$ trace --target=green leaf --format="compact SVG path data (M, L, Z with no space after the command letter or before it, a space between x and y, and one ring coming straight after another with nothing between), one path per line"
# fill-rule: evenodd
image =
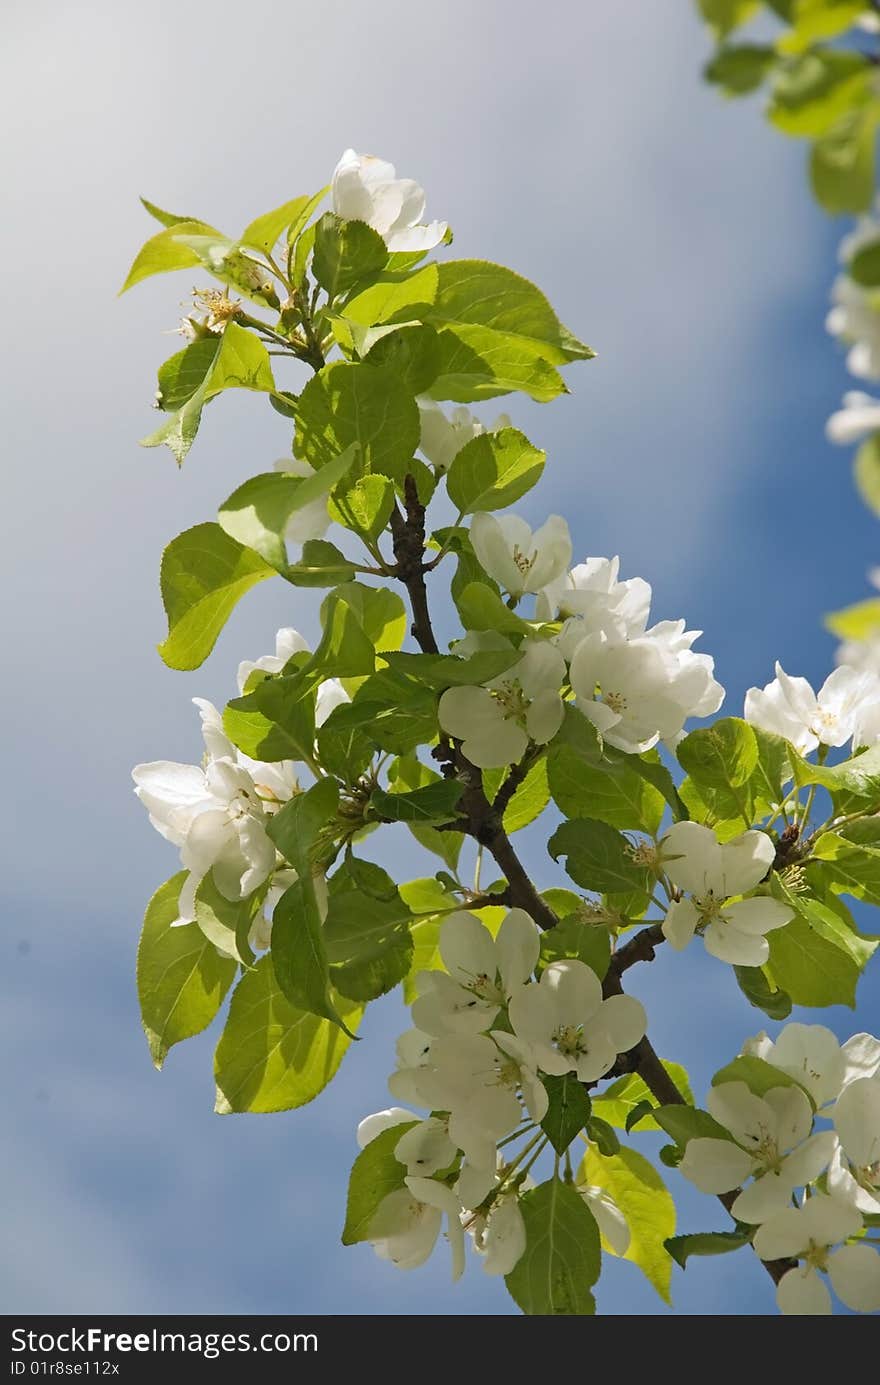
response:
M538 402L549 402L568 391L561 374L539 354L539 349L520 338L500 334L481 326L463 325L445 328L438 333L439 366L436 378L426 393L429 398L467 403L477 402L515 391L521 391Z
M452 591L463 625L469 630L480 631L491 630L501 634L515 634L530 635L534 633L534 627L510 610L495 589L486 584L485 580L468 581L457 591L454 579ZM467 555L461 555L459 562L467 561Z
M822 906L825 917L813 910L809 918L801 911L783 928L776 930L767 937L770 949L769 969L774 981L787 992L794 1004L815 1007L838 1004L855 1008L855 994L861 968L846 945L845 933L849 931L833 913ZM803 906L797 899L799 909Z
M526 1315L593 1315L596 1303L589 1289L597 1280L602 1265L598 1227L584 1200L573 1186L553 1178L524 1194L520 1206L526 1230L526 1249L515 1267L504 1279L511 1296Z
M308 223L314 211L330 190L330 186L326 185L317 192L304 200L304 204L291 221L287 229L287 238L289 247L293 248L298 240L303 237ZM309 227L311 233L310 240L314 239L314 227ZM294 278L298 283L302 274L294 274Z
M405 793L390 793L378 788L373 791L370 800L370 808L383 820L422 823L440 823L452 821L458 816L458 803L464 787L460 782L453 780L441 780Z
M593 1095L594 1113L616 1128L628 1130L628 1122L634 1111L648 1103L652 1106L652 1115L639 1120L640 1131L656 1130L660 1128L653 1115L654 1099L643 1079L633 1072L619 1078L600 1095ZM681 1065L663 1059L663 1066L681 1093L690 1103L693 1099L687 1073Z
M508 427L495 432L483 433L469 440L454 458L447 476L447 487L450 498L461 514L502 509L514 503L537 483L543 471L546 454L533 446L519 430Z
M556 805L568 818L588 814L616 828L637 829L653 833L659 827L664 809L663 796L625 761L636 757L622 756L620 760L611 760L597 747L596 757L591 761L574 753L568 741L556 740L551 747L548 758L548 777L550 792Z
M269 356L266 348L253 333L230 320L218 342L213 362L196 389L177 410L154 432L141 440L141 446L150 447L166 444L181 465L197 434L204 405L224 390L231 388L244 388L261 392L272 392L275 388ZM191 358L200 367L206 354Z
M826 628L842 640L862 640L870 638L880 630L880 597L866 599L849 607L828 615L825 619Z
M630 843L622 834L600 820L577 818L563 823L550 838L548 849L554 860L563 855L567 856L566 871L575 882L584 888L601 893L625 893L633 890L650 894L649 878L646 869L635 864Z
M437 267L437 290L431 306L430 319L435 322L458 327L476 325L535 349L541 359L554 365L592 357L595 353L563 327L543 293L525 278L504 267L481 260L445 261Z
M403 601L397 592L385 587L373 588L358 582L351 582L339 588L335 595L336 599L344 601L355 615L371 645L385 657L398 650L406 633L407 617ZM322 619L331 599L329 596L322 605Z
M610 1157L615 1155L621 1150L620 1142L611 1125L599 1117L593 1116L587 1124L587 1137L597 1146L599 1153L603 1156Z
M169 626L168 638L159 647L160 656L169 667L183 670L197 668L210 653L234 606L249 589L275 572L258 554L229 537L217 524L205 523L185 531L170 543L163 553L160 577L161 592Z
M670 1255L681 1268L685 1270L687 1261L690 1256L714 1256L728 1253L750 1244L753 1231L749 1229L742 1231L734 1231L693 1233L670 1237L665 1242L665 1246Z
M346 1028L294 1007L278 986L269 952L242 978L233 994L229 1014L215 1054L216 1110L221 1114L246 1111L260 1113L293 1109L309 1102L327 1086L336 1073L362 1016L363 1007L343 1000L339 1006Z
M413 396L390 369L345 362L336 362L322 368L305 386L297 402L295 451L318 470L353 444L359 444L363 466L366 471L402 480L409 469L421 436L418 409Z
M135 258L121 289L120 294L152 275L197 266L200 262L199 254L178 239L180 232L218 234L205 223L195 220L178 222L174 220L167 223L166 229L158 233L145 243ZM153 214L159 213L159 209L152 210L152 203L147 208ZM172 214L163 213L156 218L160 220Z
M387 271L377 276L376 281L348 301L345 308L346 319L366 327L387 323L399 323L404 324L423 319L436 298L439 279L439 266L433 262L414 272Z
M326 540L310 539L303 544L300 561L287 567L284 573L285 578L294 585L306 587L336 586L352 581L355 575L355 567L335 545Z
M698 0L699 10L704 20L711 28L716 38L723 39L731 32L752 17L759 7L759 0Z
M172 230L173 238L194 252L202 266L216 278L262 306L279 308L279 301L271 272L230 239L218 234L194 234L177 225Z
M869 95L870 69L865 57L858 53L824 49L803 54L779 65L774 81L768 117L782 132L791 136L817 139L827 135L840 120Z
M822 766L808 762L793 753L792 758L795 781L799 788L816 783L834 793L846 793L856 797L874 800L880 799L880 746L874 746L834 766Z
M160 1070L171 1046L203 1031L215 1017L234 979L237 968L234 958L220 954L194 922L172 927L179 915L178 898L188 873L183 870L163 884L152 897L147 907L137 957L137 985L142 1021L154 1065Z
M349 1183L345 1223L342 1235L343 1245L350 1245L367 1240L370 1225L378 1207L385 1197L395 1190L405 1187L407 1168L394 1157L394 1150L404 1134L416 1124L416 1120L385 1129L361 1150L352 1168Z
M848 840L833 832L824 832L812 844L812 857L824 862L822 874L836 892L845 893L871 904L880 905L880 851L873 847Z
M232 743L256 760L271 762L286 759L310 761L315 739L315 700L312 694L314 682L291 673L287 676L264 678L247 694L230 702L224 712L224 730ZM308 654L298 656L302 663L308 663Z
M725 96L735 97L750 93L759 88L777 61L775 48L752 44L744 44L720 48L704 69L704 75L707 81L720 87Z
M655 1108L653 1118L657 1123L679 1146L684 1147L691 1138L704 1138L723 1139L735 1142L729 1131L718 1122L706 1111L687 1105L666 1105Z
M316 223L312 271L317 281L327 292L331 302L364 279L382 270L388 260L388 249L381 235L362 221L343 219L328 211Z
M592 969L601 980L606 974L610 959L610 936L606 927L585 922L575 912L562 918L556 926L543 932L541 936L541 963L545 966L555 961L574 958L582 961Z
M441 353L438 335L433 327L422 323L404 324L396 330L385 330L382 335L369 349L363 359L366 364L386 367L393 371L414 395L424 394L436 379L441 365Z
M385 529L395 502L394 486L386 477L378 475L366 475L347 488L340 487L328 506L331 519L356 533L360 537L375 540ZM328 468L324 467L317 475L321 477Z
M875 104L862 106L838 122L833 131L812 145L810 162L810 174L813 191L821 206L832 214L854 214L867 211L873 199L875 166L875 130L878 114Z
M166 412L176 412L195 394L214 365L220 345L218 337L211 336L194 341L163 363L158 372L157 406Z
M413 914L388 876L381 872L391 889L391 898L378 898L366 893L352 874L349 861L346 871L336 873L333 878L324 933L333 984L339 992L355 1000L368 1001L388 992L406 976L412 964L413 944L409 929ZM361 869L373 863L359 862Z
M316 760L329 773L337 776L347 785L354 787L370 765L373 755L373 747L368 738L356 729L345 729L326 722L316 731Z
M588 1146L578 1180L601 1188L609 1194L623 1215L630 1230L630 1244L624 1258L638 1266L663 1300L669 1304L672 1263L665 1242L675 1232L676 1216L674 1202L657 1170L644 1156L631 1148L623 1147L613 1156L604 1156Z
M326 188L312 196L300 196L289 201L250 222L240 237L240 244L253 247L265 253L271 253L279 239L289 228L296 235L301 227L302 218L308 219L315 207L325 194Z
M759 1057L748 1055L738 1057L715 1073L712 1079L712 1087L733 1082L743 1082L755 1096L762 1097L770 1090L781 1087L798 1087L806 1091L794 1078Z
M747 722L737 718L723 718L708 728L693 731L678 745L677 754L682 767L698 784L716 788L737 790L747 784L756 767L758 759L757 743L753 729Z
M440 690L455 686L477 686L496 678L513 666L522 657L517 650L481 650L464 658L452 655L430 654L388 653L385 657L392 670L417 680L425 686Z
M327 495L352 467L357 459L357 449L352 447L311 476L302 478L279 472L264 473L251 478L238 487L220 508L218 515L219 522L224 531L240 543L254 550L279 570L287 567L284 533L290 517L302 508Z
M523 781L515 791L504 812L503 821L504 829L509 835L527 826L539 816L549 804L549 793L547 760L542 756L528 771ZM493 802L499 789L509 776L510 771L501 769L483 770L483 786L489 801Z
M583 1085L572 1072L560 1076L544 1076L542 1080L548 1094L549 1102L547 1113L541 1123L541 1128L548 1137L553 1148L558 1155L563 1155L574 1138L585 1126L591 1115L591 1101Z
M338 785L325 777L306 792L291 799L267 823L266 832L297 872L298 878L282 896L274 910L271 955L278 985L293 1005L345 1027L331 996L328 957L321 914L314 883L317 847L320 834L335 817L338 804Z
M792 29L781 37L779 45L781 51L800 52L819 40L833 37L850 29L865 11L864 4L859 0L795 0L791 13Z
M849 277L862 287L870 289L880 287L880 239L874 239L860 245L848 263L846 271Z
M255 960L249 941L250 930L256 918L261 912L266 889L262 887L244 899L230 901L224 897L217 888L211 871L200 882L195 895L195 910L196 922L205 936L217 947L225 953L231 955L245 967L250 967Z
M436 700L433 692L410 679L383 668L365 680L351 704L336 707L325 725L338 729L361 729L377 747L399 755L407 754L420 744L431 741L437 733Z
M772 987L763 967L754 967L734 966L734 971L739 988L753 1006L761 1010L774 1020L785 1020L792 1011L792 999L782 988Z
M856 486L866 506L876 515L880 515L880 434L875 433L862 444L855 455L854 464L854 475Z
M189 216L179 215L165 211L141 195L139 200L150 215L165 227L169 227L187 222L199 225L203 224L198 219Z

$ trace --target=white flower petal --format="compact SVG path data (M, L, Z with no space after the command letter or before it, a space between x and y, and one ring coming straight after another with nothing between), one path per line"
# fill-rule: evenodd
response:
M684 1156L679 1166L679 1171L703 1192L715 1194L729 1191L737 1187L751 1174L754 1162L751 1156L732 1142L717 1138L698 1137L688 1140Z
M826 1286L816 1271L807 1265L787 1272L779 1282L776 1294L778 1307L783 1315L830 1315L832 1311L832 1303L830 1294Z
M863 1244L843 1246L829 1258L828 1271L834 1291L846 1307L858 1312L873 1313L880 1311L880 1255L870 1246Z

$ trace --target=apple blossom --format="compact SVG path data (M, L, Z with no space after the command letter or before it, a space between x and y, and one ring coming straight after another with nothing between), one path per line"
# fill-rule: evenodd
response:
M730 901L732 896L742 895L756 887L767 874L775 857L775 847L768 834L750 829L728 842L720 844L713 829L690 821L674 823L662 840L663 864L670 881L688 897L672 900L662 924L663 935L674 949L683 950L698 932L702 935L707 952L723 961L742 966L761 966L770 954L765 934L790 922L794 911L767 895Z
M806 679L787 675L778 661L775 666L776 678L761 690L753 686L745 696L744 719L764 730L786 738L802 754L808 754L820 744L839 748L852 738L854 749L873 742L880 733L880 677L868 671L841 665L830 674L817 694Z
M842 445L849 445L859 441L868 435L880 430L880 400L861 391L848 391L843 398L843 407L828 417L826 425L826 436L830 442Z
M439 938L439 949L446 971L422 971L417 976L419 995L412 1007L413 1020L419 1030L429 1034L478 1034L488 1029L511 995L529 979L538 961L540 946L538 930L530 916L521 909L512 909L507 914L495 939L478 919L464 911L451 913L443 922Z
M359 154L349 147L342 155L333 173L331 191L333 212L342 219L364 221L382 236L390 252L425 252L434 248L447 238L448 227L446 222L422 223L425 207L425 195L421 185L410 179L398 179L393 164L371 155Z
M394 1151L395 1158L406 1166L409 1174L429 1176L451 1166L457 1155L458 1147L450 1137L448 1120L432 1117L426 1120L420 1121L403 1135L396 1145Z
M401 1107L392 1107L373 1113L362 1119L357 1128L356 1137L359 1148L362 1149L374 1139L388 1129L404 1123L410 1123L419 1119L414 1114Z
M526 1249L526 1230L516 1191L501 1192L493 1201L486 1213L473 1214L465 1224L472 1237L474 1246L481 1258L484 1271L490 1275L508 1275L519 1261Z
M846 276L841 275L836 279L832 289L833 305L826 318L826 329L849 347L846 363L850 373L860 379L880 380L880 313L875 309L871 293Z
M856 1034L841 1045L833 1032L821 1025L809 1025L793 1022L783 1027L774 1043L764 1031L743 1044L742 1053L759 1057L796 1079L809 1093L817 1109L836 1099L847 1085L859 1078L875 1076L880 1070L880 1041L867 1033Z
M557 648L546 640L527 639L520 648L522 656L517 663L484 686L458 686L447 689L441 696L438 708L438 718L445 731L461 740L464 756L480 768L502 767L520 761L531 742L542 745L550 741L562 725L564 710L560 689L565 676L565 660Z
M631 1234L629 1226L620 1209L607 1191L599 1187L586 1184L577 1184L577 1190L585 1201L596 1221L603 1240L614 1255L621 1257L626 1255L631 1241Z
M302 544L311 539L322 539L331 523L326 496L319 497L291 513L285 525L284 537L291 543ZM297 478L306 479L314 475L314 469L305 461L293 456L277 459L273 465L274 470Z
M828 1175L828 1191L855 1206L862 1212L876 1216L880 1215L880 1078L860 1077L845 1087L835 1105L832 1115L840 1145Z
M868 1313L880 1310L880 1255L867 1244L844 1244L861 1230L863 1220L856 1210L822 1193L814 1193L802 1206L785 1208L765 1222L757 1231L753 1242L756 1253L764 1260L791 1258L803 1259L804 1263L786 1273L777 1286L777 1299L781 1312L786 1315L826 1315L831 1313L831 1295L819 1272L827 1273L836 1294L845 1305L855 1311Z
M574 1070L581 1081L596 1081L612 1067L618 1054L634 1047L644 1035L647 1022L643 1005L632 996L616 995L603 1000L601 984L593 971L578 959L553 962L546 967L538 984L523 987L514 994L509 1005L510 1021L515 1034L531 1052L535 1067L550 1075L561 1075Z
M395 1072L390 1075L387 1084L392 1096L415 1105L423 1105L420 1084L420 1080L431 1061L431 1052L434 1041L430 1036L417 1029L413 1028L406 1031L397 1038L396 1046L397 1066Z
M453 1280L458 1279L464 1268L464 1233L460 1220L460 1204L452 1190L428 1178L407 1176L404 1188L395 1189L381 1201L370 1223L368 1238L378 1257L389 1260L401 1269L415 1269L424 1263L432 1253L441 1229L443 1213L447 1215L448 1235L453 1255Z
M536 618L543 621L561 620L565 622L555 642L567 659L571 659L580 641L585 635L599 633L612 637L631 637L645 632L650 607L651 587L640 577L619 581L619 557L611 558L589 558L539 591L536 601Z
M697 632L685 632L683 623L665 623L631 640L594 632L580 641L571 659L570 678L579 708L609 743L629 753L640 753L655 746L660 739L675 745L689 715L706 715L719 707L725 693L712 676L713 662L709 656L692 654L689 644Z
M441 474L447 472L455 458L467 442L484 433L494 433L511 425L511 418L505 413L500 414L491 425L485 425L463 405L455 406L448 415L432 400L419 398L420 434L419 448L423 455Z
M239 693L244 694L254 671L275 675L282 673L289 660L297 653L309 652L308 644L300 633L291 627L285 627L277 631L275 654L262 656L255 661L245 660L239 663L237 674ZM322 726L334 709L350 700L341 683L337 678L322 680L318 687L316 697L315 720L317 727Z
M730 1211L738 1220L749 1223L761 1223L789 1202L794 1189L811 1183L827 1166L835 1149L835 1135L828 1130L812 1135L813 1113L807 1095L796 1086L772 1087L762 1098L753 1094L744 1082L736 1081L712 1087L706 1100L709 1113L734 1136L731 1141L718 1137L699 1137L688 1140L684 1157L678 1169L703 1192L717 1194L737 1189L751 1176L755 1181L739 1193Z
M567 522L559 516L551 515L543 525L533 533L527 522L512 513L499 516L479 511L473 517L470 530L471 544L482 567L511 597L518 599L527 592L536 593L556 581L565 571L571 558L572 546Z

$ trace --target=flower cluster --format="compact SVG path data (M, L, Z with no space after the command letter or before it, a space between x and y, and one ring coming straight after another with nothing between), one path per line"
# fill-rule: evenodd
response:
M864 1236L865 1221L880 1214L880 1041L867 1034L858 1034L843 1044L824 1026L793 1023L784 1028L774 1043L764 1033L745 1045L744 1053L779 1071L779 1082L756 1094L744 1080L722 1081L711 1089L707 1102L708 1112L721 1129L718 1135L689 1138L679 1170L704 1193L736 1193L730 1213L742 1223L754 1228L753 1247L764 1261L797 1260L780 1278L776 1297L783 1314L830 1314L832 1297L821 1275L826 1274L837 1297L850 1309L861 1312L880 1311L880 1254Z
M483 768L509 765L523 754L529 742L546 744L562 722L564 696L569 696L608 743L628 753L641 753L662 741L672 747L680 740L688 717L709 715L719 709L725 693L713 676L713 659L691 649L700 632L686 630L684 621L665 621L648 628L651 589L643 579L618 580L618 559L592 558L568 571L572 548L567 523L553 515L535 532L517 515L475 514L470 531L471 545L485 572L501 586L513 606L526 594L536 595L536 629L549 626L551 634L524 640L521 661L483 687L450 689L441 700L439 714L443 729L466 742L465 754ZM513 647L499 635L491 646L484 635L481 645L458 645L458 653L474 647Z
M219 894L231 902L241 900L269 882L265 902L266 916L258 916L250 932L250 946L264 950L270 943L272 910L283 892L297 877L283 861L266 831L268 819L301 790L298 765L291 761L259 762L244 754L226 737L220 712L208 699L192 699L200 712L205 751L199 766L162 761L139 764L132 770L136 794L146 807L153 827L180 850L181 864L188 873L179 895L177 926L198 920L196 893L209 874ZM308 647L296 630L287 627L277 632L275 654L239 663L238 693L244 693L260 675L280 673L290 658ZM317 691L316 721L320 725L346 695L338 680L326 680Z
M547 1141L539 1125L548 1112L547 1080L573 1073L579 1082L594 1082L609 1072L619 1052L629 1051L645 1034L646 1015L639 1001L624 995L604 999L598 977L580 960L564 960L545 966L538 981L533 979L540 957L540 935L528 913L512 908L495 936L475 916L463 911L448 915L440 931L439 950L445 970L424 971L417 976L418 996L411 1009L415 1027L401 1035L397 1047L398 1066L387 1083L393 1098L432 1112L423 1120L399 1106L366 1118L357 1132L361 1147L391 1125L409 1123L393 1151L406 1170L405 1187L390 1192L380 1204L371 1223L368 1237L378 1254L402 1268L415 1268L431 1254L445 1212L456 1278L464 1266L464 1232L468 1230L488 1274L508 1274L525 1249L525 1231L517 1200L528 1185L528 1173ZM613 1246L624 1240L616 1207L593 1187L581 1190L589 1205L601 1202ZM524 1142L517 1154L510 1149L521 1138Z
M873 745L880 739L880 674L868 668L855 668L844 662L832 672L817 694L805 678L788 676L777 661L775 669L776 677L761 690L753 686L745 696L744 719L762 729L786 739L804 756L820 747L841 747L851 740L853 753L863 747Z

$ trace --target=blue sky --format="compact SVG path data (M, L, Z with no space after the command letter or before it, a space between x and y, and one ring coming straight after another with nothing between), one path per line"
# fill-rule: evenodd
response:
M312 596L267 583L243 603L207 664L192 675L165 670L153 648L164 632L156 579L161 546L290 446L283 420L248 395L213 404L182 474L167 453L141 451L135 441L154 426L149 399L190 279L155 280L119 302L115 295L134 250L151 231L137 193L236 230L259 212L324 183L346 144L382 154L427 186L430 213L454 224L457 254L492 257L536 279L600 359L571 373L572 395L549 408L516 401L514 418L551 457L544 481L520 508L536 522L555 509L570 518L577 555L620 552L623 571L653 582L656 613L702 629L735 713L746 687L771 677L773 658L821 682L833 654L819 615L862 594L865 569L876 560L876 528L851 491L846 456L824 443L821 426L847 383L841 357L821 328L838 234L808 200L801 150L764 127L757 108L726 105L698 79L708 44L688 5L561 4L541 30L524 0L418 3L251 4L94 3L86 10L30 1L10 7L0 93L11 138L0 155L16 195L7 212L2 372L8 384L6 501L2 509L5 757L2 1008L6 1126L0 1158L10 1252L0 1287L6 1312L291 1312L497 1314L516 1310L477 1266L453 1289L444 1257L408 1276L337 1242L356 1119L387 1103L384 1082L403 1015L396 999L376 1006L334 1085L308 1109L271 1117L213 1116L212 1032L174 1052L161 1076L151 1068L133 997L134 952L145 899L177 866L129 790L135 761L198 755L194 694L226 699L239 658L268 652L279 623L315 631ZM637 978L659 1050L691 1063L696 1092L759 1024L719 965L696 955L661 959ZM773 1306L762 1269L744 1253L675 1276L676 1306L689 1313L767 1313ZM612 1263L599 1292L602 1312L665 1312L633 1266ZM685 1228L723 1226L723 1213L672 1176ZM880 991L866 982L859 1021L843 1010L829 1017L841 1034L870 1024ZM541 884L564 883L537 843L528 856Z

